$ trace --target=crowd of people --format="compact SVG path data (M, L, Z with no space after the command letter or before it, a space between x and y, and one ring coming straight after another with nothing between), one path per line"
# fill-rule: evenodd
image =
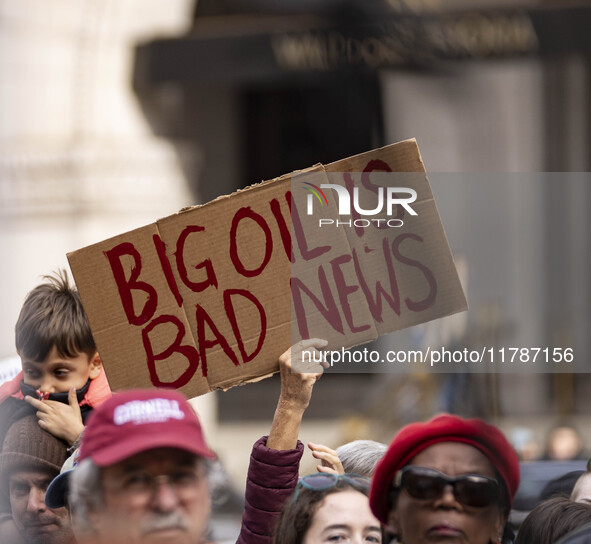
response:
M51 277L27 296L16 325L16 347L22 362L22 374L0 387L0 544L128 544L151 543L210 544L212 537L208 529L212 501L207 479L216 457L206 442L197 414L179 391L154 389L111 393L79 296L64 274ZM521 524L515 540L508 519L520 481L519 458L500 429L481 420L444 414L403 427L388 445L361 439L334 450L319 444L308 444L319 464L318 472L299 478L299 466L305 447L298 439L301 422L323 368L312 356L305 363L301 353L326 347L324 339L307 339L293 346L279 358L281 389L270 431L253 445L246 483L245 504L238 544L402 543L497 544L541 544L591 542L591 469L559 489L562 496L549 497L538 504Z

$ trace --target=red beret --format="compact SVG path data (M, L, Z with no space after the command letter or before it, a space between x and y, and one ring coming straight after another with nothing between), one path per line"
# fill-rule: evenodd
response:
M412 423L402 428L394 438L382 460L378 464L372 480L370 496L370 506L375 516L385 524L389 515L388 496L396 472L405 466L421 451L434 444L442 442L459 442L471 445L483 453L501 476L509 493L509 501L511 502L518 488L520 478L518 457L512 446L498 428L479 419L464 419L454 415L444 414L435 417L426 423Z

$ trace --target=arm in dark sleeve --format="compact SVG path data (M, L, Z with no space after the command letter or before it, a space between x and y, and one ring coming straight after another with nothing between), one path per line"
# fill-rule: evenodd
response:
M326 346L326 341L318 339L310 339L298 342L279 357L279 363L281 382L281 390L269 435L261 438L254 444L250 460L245 497L245 508L242 520L241 532L236 544L271 544L274 526L286 500L290 497L298 482L299 464L304 448L298 437L303 416L310 402L313 386L323 373L323 367L316 364L304 365L302 355L303 351ZM292 366L299 370L292 372Z
M298 441L295 449L285 450L277 450L269 449L266 445L268 436L264 436L253 445L247 479L245 498L245 509L243 514L241 531L236 544L271 544L273 528L286 500L291 496L298 482L299 464L304 448L303 444Z

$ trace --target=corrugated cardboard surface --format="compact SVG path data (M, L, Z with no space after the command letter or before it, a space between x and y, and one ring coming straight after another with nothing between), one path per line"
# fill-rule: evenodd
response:
M410 140L324 166L319 165L293 176L283 176L165 218L147 226L70 253L68 257L112 388L163 386L179 388L190 397L257 379L277 371L277 357L306 332L306 336L327 337L331 347L357 345L381 334L466 309L466 303L429 185L424 175L401 178L419 197L413 205L419 216L405 216L402 229L318 229L315 217L306 216L302 180L311 179L316 183L335 183L346 172L362 172L370 164L374 171L424 172L416 142ZM367 172L364 179L369 190L360 199L376 200L371 184L381 176ZM325 217L337 217L335 197L320 213ZM378 281L390 294L391 305L376 295ZM295 285L305 286L295 294L304 313L295 311L292 296ZM363 187L361 174L351 174L350 183ZM315 257L310 251L327 244L331 249ZM291 218L296 212L301 232L296 236ZM307 293L320 297L315 303Z

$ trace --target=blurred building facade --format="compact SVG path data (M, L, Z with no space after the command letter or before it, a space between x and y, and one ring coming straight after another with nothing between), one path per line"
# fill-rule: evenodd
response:
M14 355L14 324L26 293L58 266L67 268L66 252L153 221L155 217L169 214L192 202L175 150L165 139L154 137L138 106L130 85L133 62L133 46L143 38L186 31L193 3L186 0L174 0L165 6L159 1L81 1L59 0L50 3L26 0L1 2L0 8L0 135L0 235L5 254L1 275L3 288L3 310L0 331L0 358Z

